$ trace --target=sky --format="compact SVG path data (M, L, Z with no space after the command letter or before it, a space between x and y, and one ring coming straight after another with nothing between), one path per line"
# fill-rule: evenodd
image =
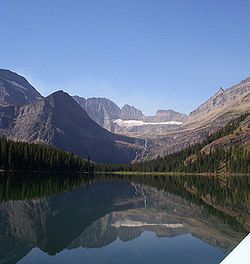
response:
M105 97L111 99L120 106L130 104L142 110L144 114L153 115L157 109L173 109L180 112L189 113L215 93L221 87L227 88L250 76L250 1L246 0L181 0L125 0L85 0L21 0L1 0L0 7L0 68L10 69L26 77L35 88L45 96L57 90L63 90L72 95L78 95L84 97Z

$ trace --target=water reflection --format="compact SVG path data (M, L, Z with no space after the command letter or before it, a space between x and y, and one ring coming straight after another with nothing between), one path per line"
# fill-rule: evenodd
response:
M207 259L207 263L217 263L249 232L250 226L249 202L250 178L246 176L228 177L180 176L118 176L100 175L96 176L78 175L31 175L12 174L1 176L0 181L0 200L0 263L50 263L129 263L152 263L150 256L153 255L157 263L165 263L166 258L172 257L170 263L202 263Z

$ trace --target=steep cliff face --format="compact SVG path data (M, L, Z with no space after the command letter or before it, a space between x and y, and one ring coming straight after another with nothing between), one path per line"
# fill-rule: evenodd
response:
M120 118L124 120L139 120L143 119L143 113L139 110L134 107L135 106L131 106L127 104L125 105L121 108L121 114Z
M42 98L41 94L23 77L13 72L8 70L0 69L0 104L3 105L17 104L20 105L30 103Z
M114 103L110 100L105 98L90 98L86 99L78 96L73 96L73 99L87 112L91 119L92 119L96 122L101 126L110 131L114 131L114 128L112 120L117 119L121 116L121 111L119 107Z
M90 98L86 99L78 96L73 96L73 98L88 114L91 118L101 126L110 131L116 133L128 135L135 135L141 137L152 135L160 135L165 132L176 128L186 120L186 115L177 112L172 110L158 110L155 116L146 116L138 109L133 106L126 104L121 109L114 103L108 99L104 98ZM141 121L139 123L134 121Z
M33 103L21 106L0 107L0 123L1 125L0 134L5 135L10 138L16 140L30 142L43 142L64 150L72 152L85 158L89 157L95 161L110 162L125 163L133 160L138 150L137 140L112 134L94 122L80 106L66 93L59 91L47 97Z
M173 110L158 110L156 113L156 115L152 117L154 122L158 122L175 121L183 122L187 119L187 115L177 112Z

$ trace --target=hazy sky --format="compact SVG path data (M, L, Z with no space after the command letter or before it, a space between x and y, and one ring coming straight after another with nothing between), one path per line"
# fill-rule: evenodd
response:
M97 1L71 0L67 1L43 0L0 0L0 67L10 69L24 75L43 95L47 95L57 90L62 89L73 95L77 94L84 97L107 97L114 101L120 106L126 103L134 105L139 108L146 114L152 114L158 109L172 109L188 113L213 94L220 86L229 87L250 75L250 1L211 0L183 1L151 0L101 0Z

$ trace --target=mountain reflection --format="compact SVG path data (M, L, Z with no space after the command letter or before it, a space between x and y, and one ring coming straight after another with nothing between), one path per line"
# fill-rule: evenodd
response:
M50 255L54 255L64 249L72 249L80 247L89 248L99 248L108 245L119 238L123 241L133 240L146 231L153 231L157 237L174 237L183 234L189 234L227 253L250 231L249 199L250 185L250 177L245 176L225 177L191 176L120 176L100 175L96 176L76 175L33 175L9 174L1 175L0 182L0 248L0 263L15 263L28 253L32 248L37 247Z

